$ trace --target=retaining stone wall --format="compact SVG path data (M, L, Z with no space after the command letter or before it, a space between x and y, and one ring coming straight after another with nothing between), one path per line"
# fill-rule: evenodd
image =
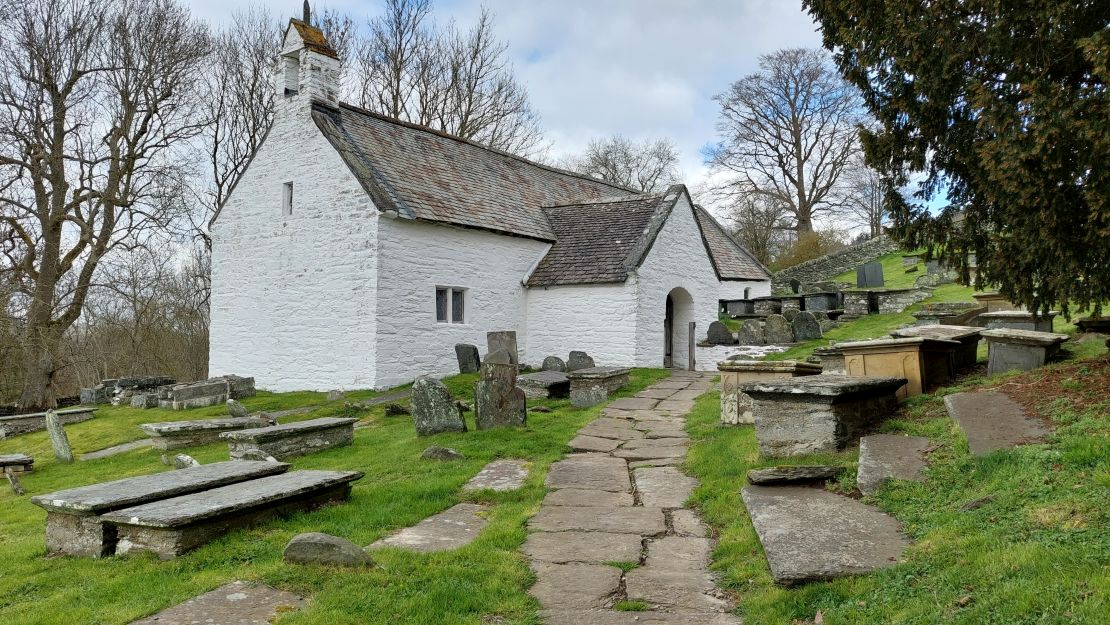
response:
M896 242L885 236L880 236L829 255L804 262L782 270L773 275L772 292L789 291L789 281L795 279L802 283L818 282L830 280L843 273L854 269L881 256L902 249Z

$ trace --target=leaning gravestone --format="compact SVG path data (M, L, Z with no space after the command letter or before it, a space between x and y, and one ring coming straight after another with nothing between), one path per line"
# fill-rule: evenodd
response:
M581 369L592 368L596 366L592 357L589 356L586 352L580 351L571 351L566 366L566 370L567 372L579 370Z
M424 376L417 379L412 388L412 412L414 424L418 435L423 436L446 432L466 432L466 426L462 412L444 384L436 379Z
M873 288L885 286L882 264L878 262L869 262L857 268L857 287L862 288Z
M794 336L791 324L784 316L773 314L767 317L765 323L765 339L768 344L785 344L794 342Z
M481 368L481 378L475 385L475 405L476 425L479 430L505 426L524 426L526 422L526 399L524 391L516 386L517 366L511 362L510 354L503 350L499 350L489 353Z
M719 321L714 321L709 324L707 335L707 340L710 345L732 345L736 344L736 339L726 325Z
M474 373L478 371L481 364L478 347L471 344L456 344L454 349L456 354L460 373Z
M516 331L495 331L493 332L487 332L487 354L492 354L498 351L505 351L509 356L511 365L518 366L520 364L518 352Z
M544 360L541 366L541 370L545 371L566 372L567 370L567 364L562 359L557 356L547 356Z
M764 344L765 340L763 327L759 321L755 319L747 319L741 326L738 333L739 345L760 345Z
M792 322L792 327L796 343L821 338L822 332L819 324L813 313L806 311L801 311Z
M66 433L63 426L54 410L48 410L45 417L46 428L56 457L60 462L67 463L73 463L73 456L70 444Z

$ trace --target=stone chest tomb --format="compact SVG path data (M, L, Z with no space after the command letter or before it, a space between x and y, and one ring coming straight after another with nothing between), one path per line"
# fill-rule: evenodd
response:
M1011 370L1031 370L1042 366L1057 353L1061 344L1069 339L1067 335L1045 332L1009 329L992 329L982 331L983 338L987 341L989 353L988 370L989 375Z
M897 338L905 338L920 337L958 341L960 345L955 354L955 369L967 369L975 366L977 359L977 352L980 339L981 328L972 326L948 325L939 325L939 324L904 328L892 331L891 336Z
M219 441L221 433L251 428L262 428L272 425L269 421L255 417L230 417L220 418L141 424L139 427L150 436L154 448L165 450L198 445Z
M922 393L951 379L957 350L961 348L961 343L951 340L922 337L915 337L840 343L836 346L844 353L846 375L859 377L874 376L890 376L907 379L907 384L898 391L898 398L902 400Z
M896 391L907 382L904 378L882 377L856 377L831 374L807 376L741 384L738 389L751 397L757 438L761 455L772 457L782 457L836 451L844 448L868 429L888 416L897 406Z
M1058 313L1050 312L1046 315L1038 315L1034 313L1025 311L997 311L981 314L978 318L980 325L988 329L1009 329L1042 332L1052 332L1054 318Z
M254 452L261 452L279 460L300 456L335 447L350 445L353 441L353 428L358 419L325 417L293 423L221 433L220 437L228 441L229 455L233 460L246 458Z
M722 361L716 366L721 373L721 393L720 398L722 423L730 425L745 424L753 424L752 399L738 388L743 383L821 374L822 366L809 363L792 361L759 361L738 359Z
M630 377L630 368L622 367L595 367L571 372L567 375L570 380L570 400L572 405L576 407L589 407L605 401L611 393L616 391L628 384Z

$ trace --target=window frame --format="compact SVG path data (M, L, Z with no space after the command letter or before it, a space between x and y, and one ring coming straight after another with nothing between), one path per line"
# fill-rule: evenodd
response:
M469 299L467 293L470 290L466 287L437 285L435 291L433 318L437 324L458 325L466 325L468 321L467 300ZM445 314L441 319L439 306L441 292L445 296ZM460 300L462 308L460 318L456 318L456 296Z
M293 181L285 181L282 186L282 217L285 218L291 217L293 213L294 191L294 185Z

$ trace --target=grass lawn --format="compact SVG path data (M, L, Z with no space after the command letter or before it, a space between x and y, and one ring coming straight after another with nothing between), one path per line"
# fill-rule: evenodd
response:
M736 595L745 623L772 625L913 623L918 624L1102 624L1110 613L1110 392L1110 358L1101 339L1085 339L1068 346L1073 358L1036 371L987 378L979 372L948 388L909 401L880 431L926 436L941 447L931 453L926 483L890 482L874 497L866 499L897 517L914 542L899 565L876 573L787 589L775 585L739 494L747 469L776 464L760 458L752 427L720 427L717 392L699 398L687 426L694 441L686 467L703 482L692 499L719 537L713 565L724 587ZM976 458L969 456L966 439L944 410L943 394L985 387L1006 391L1052 424L1055 432L1049 441ZM843 478L829 488L855 494L854 475L858 449L823 457L789 459L789 463L829 462L846 466ZM959 511L961 505L988 496L995 498L974 511Z
M536 602L525 592L532 582L528 565L516 550L525 538L525 520L536 511L545 492L543 482L548 465L564 454L566 442L601 409L575 409L565 400L529 401L554 408L552 413L530 413L528 427L416 438L410 416L384 417L384 407L355 411L338 402L325 402L321 393L261 394L244 402L250 410L273 410L320 404L315 411L286 420L350 414L372 424L356 432L354 445L292 460L295 469L342 469L363 471L367 475L355 484L350 502L235 532L175 560L162 562L148 556L96 559L45 556L44 541L45 512L29 502L29 496L55 490L166 470L155 450L143 449L100 460L63 465L54 461L45 432L0 441L0 453L26 452L36 456L35 472L22 477L28 496L16 498L5 485L0 491L0 623L7 625L122 625L234 580L260 581L310 597L305 611L287 613L276 622L282 625L535 623ZM341 536L363 545L463 501L490 502L489 524L474 543L457 551L419 555L394 549L375 552L375 568L359 571L282 564L281 553L288 539L300 532L319 531ZM198 418L225 413L222 407L181 411L108 407L98 411L95 419L66 427L76 452L85 452L143 437L137 423ZM461 494L459 488L493 458L528 458L533 470L524 487L516 492ZM467 460L452 462L424 461L418 457L428 445L452 446L465 454ZM633 370L631 384L616 396L629 396L667 374L664 370ZM204 463L228 459L226 445L219 443L183 450ZM444 381L456 396L469 401L477 374L455 376ZM354 399L366 399L372 392L350 393Z
M883 268L884 288L910 288L915 286L915 280L920 276L926 273L925 262L919 261L916 266L918 271L907 273L903 263L903 256L905 252L900 251L880 256L874 261L881 263ZM833 281L844 283L856 284L856 271L854 269L836 276ZM921 258L924 255L922 251Z

